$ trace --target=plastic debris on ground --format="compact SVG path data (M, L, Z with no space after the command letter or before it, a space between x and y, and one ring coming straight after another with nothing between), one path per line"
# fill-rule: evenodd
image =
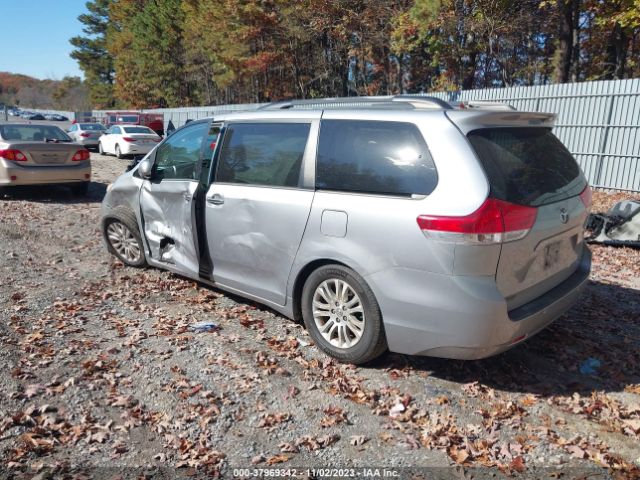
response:
M215 331L219 328L216 324L210 321L203 321L197 323L190 326L191 330L198 333L209 332Z
M598 369L601 365L600 360L590 357L589 357L580 365L579 370L581 374L586 375L592 375L596 374Z

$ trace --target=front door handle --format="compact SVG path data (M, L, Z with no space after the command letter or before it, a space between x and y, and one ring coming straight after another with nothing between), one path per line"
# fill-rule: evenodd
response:
M224 204L224 197L220 194L216 193L210 197L207 197L207 203L209 203L215 205L220 205Z
M190 194L186 193L184 193L183 196L184 200L187 202L191 201L192 197Z

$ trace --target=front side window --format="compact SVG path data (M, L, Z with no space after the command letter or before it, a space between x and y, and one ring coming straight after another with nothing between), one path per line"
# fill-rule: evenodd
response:
M208 130L208 123L198 123L182 129L174 134L161 145L158 148L155 165L157 175L159 179L173 179L196 180L197 164L199 159L203 140Z
M310 123L237 123L226 127L218 163L216 181L230 183L283 187L297 187L300 183L302 160L309 135Z
M404 196L419 195L428 195L433 191L437 183L437 174L434 163L423 138L416 125L404 122L344 120L324 120L321 124L316 173L316 185L317 189Z

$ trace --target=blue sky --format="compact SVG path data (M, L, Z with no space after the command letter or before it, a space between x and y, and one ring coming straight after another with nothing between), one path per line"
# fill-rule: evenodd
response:
M0 55L0 70L29 75L38 78L49 78L60 79L66 75L83 76L77 64L69 55L72 49L68 40L73 36L81 34L82 25L76 18L86 11L85 4L87 0L0 0L0 17L3 27Z

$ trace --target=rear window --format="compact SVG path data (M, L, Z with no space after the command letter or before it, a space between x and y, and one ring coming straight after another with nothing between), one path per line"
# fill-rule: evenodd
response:
M129 133L148 134L156 134L152 130L146 127L122 127L125 133Z
M90 123L92 124L80 124L80 129L84 131L101 131L106 129L101 125L99 124Z
M559 201L580 194L587 184L586 180L577 163L570 153L548 128L535 127L513 128L483 128L471 132L467 135L482 164L489 181L492 197L513 203L531 206L538 206Z
M27 125L12 124L0 126L0 137L5 140L16 140L35 141L54 140L66 142L70 142L71 140L69 136L59 128L55 126L35 125Z
M316 174L316 186L320 189L379 194L406 196L431 194L437 183L436 169L426 144L416 125L404 122L339 120L324 120L321 125Z

